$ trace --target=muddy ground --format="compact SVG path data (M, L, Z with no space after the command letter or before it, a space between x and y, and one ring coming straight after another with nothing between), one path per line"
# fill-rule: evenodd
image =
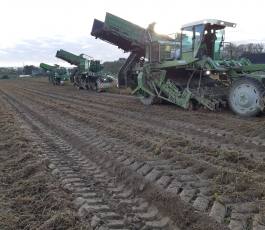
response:
M18 121L12 109L1 96L0 101L0 193L0 230L31 229L89 229L86 225L82 223L76 212L73 202L73 198L71 193L61 187L59 182L51 175L48 169L49 159L44 156L41 148L29 138L25 134L22 124Z
M171 105L156 105L149 107L142 105L135 97L124 95L79 91L71 86L55 87L46 82L26 79L28 80L0 81L1 130L1 156L1 196L1 202L8 204L0 208L0 218L8 219L15 216L19 219L27 216L26 223L38 226L57 216L70 215L62 230L76 226L79 230L83 224L92 229L214 229L255 230L265 229L264 183L265 165L265 133L264 129L265 117L242 119L227 111L216 113L201 111L188 112ZM42 185L56 197L39 197L39 190L33 190L29 197L35 202L49 205L45 209L51 212L32 213L27 207L27 201L15 201L23 192L24 180L40 180ZM55 212L49 203L52 199L65 201L56 206L56 202L51 202L56 208ZM26 161L21 161L24 155L30 158ZM11 218L17 228L16 218ZM21 182L23 187L15 185ZM14 194L10 197L9 190ZM24 172L29 178L24 178Z

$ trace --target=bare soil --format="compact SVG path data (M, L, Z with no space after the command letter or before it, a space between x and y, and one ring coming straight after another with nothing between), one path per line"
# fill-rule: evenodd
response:
M254 230L265 229L264 214L265 176L265 144L264 117L243 119L227 111L216 113L204 111L185 111L172 105L156 105L149 107L144 106L133 96L110 93L98 93L78 90L71 86L55 87L46 82L26 79L28 80L6 81L0 84L1 103L5 105L5 112L16 116L36 136L49 147L54 149L53 155L63 156L68 150L62 146L69 145L69 162L76 162L78 169L78 177L84 173L92 173L89 180L93 181L98 177L81 165L80 159L87 159L95 163L98 170L107 174L105 183L96 181L93 188L110 208L118 213L123 222L122 226L131 229L142 229L147 226L154 226L145 219L136 215L133 207L117 208L117 204L122 202L106 192L109 188L108 175L113 183L120 183L127 188L133 190L133 194L128 196L128 199L143 199L158 209L159 213L152 221L165 227L157 227L152 229L188 229L249 229ZM1 156L9 158L1 161L5 178L15 178L22 181L29 176L33 179L49 165L34 152L43 151L44 147L39 144L37 150L30 154L36 157L36 163L20 163L21 156L13 150L15 145L30 146L24 134L14 135L15 131L10 129L7 133L12 136L11 143L8 135L3 141ZM89 210L85 217L91 227L96 218L103 219L104 214ZM51 176L41 176L51 191L56 183L50 181ZM133 216L141 219L140 223L127 217L131 211ZM51 154L49 161L55 164L65 159L53 159ZM77 187L76 183L69 182L74 195ZM6 179L11 187L17 187L11 179ZM71 203L59 208L71 210ZM79 216L84 219L80 212L85 209L84 205L79 207ZM55 195L65 197L63 190ZM103 223L101 227L110 225L107 220ZM58 170L64 170L63 166L57 165ZM66 219L78 222L78 218ZM170 220L163 225L165 217ZM17 197L8 197L13 202ZM26 156L29 151L23 150ZM20 195L20 189L16 194ZM3 200L8 199L4 195Z
M0 191L0 230L35 229L88 229L81 222L72 203L72 195L61 187L59 182L49 172L47 167L49 160L42 157L42 150L37 146L33 145L30 139L23 133L23 128L15 118L13 112L4 100L0 100Z

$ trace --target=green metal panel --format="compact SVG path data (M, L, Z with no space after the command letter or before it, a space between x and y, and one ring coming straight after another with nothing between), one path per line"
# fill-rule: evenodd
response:
M131 42L142 43L144 42L145 33L145 29L128 21L116 16L109 13L106 13L105 22L105 28L116 31L120 34L119 35L127 38L131 40Z
M248 64L250 65L246 65L242 67L243 71L248 72L264 71L265 71L265 64Z
M82 62L84 62L85 59L81 57L67 51L61 49L57 51L56 56L57 57L73 65L79 66Z
M40 67L43 69L47 71L53 71L58 67L56 66L52 66L45 63L40 63Z

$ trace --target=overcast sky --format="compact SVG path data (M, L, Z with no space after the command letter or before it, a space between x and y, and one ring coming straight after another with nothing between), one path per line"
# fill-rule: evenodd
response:
M264 23L265 1L261 0L244 1L234 0L224 0L220 1L212 0L188 0L184 1L176 0L165 0L161 1L151 0L65 0L0 0L0 66L20 66L27 64L37 64L43 61L51 64L55 63L64 64L54 57L56 50L62 48L77 53L85 53L102 61L113 60L127 55L116 47L91 37L90 33L94 17L104 21L105 13L109 12L128 20L143 27L147 27L150 22L157 22L156 31L167 34L179 31L182 24L207 18L211 18L220 19L237 23L237 28L227 30L226 35L226 41L251 42L260 42L265 41L265 30Z

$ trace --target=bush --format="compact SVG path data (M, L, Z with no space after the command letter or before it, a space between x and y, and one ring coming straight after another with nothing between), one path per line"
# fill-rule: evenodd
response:
M9 79L9 76L8 75L4 75L3 74L2 79Z

